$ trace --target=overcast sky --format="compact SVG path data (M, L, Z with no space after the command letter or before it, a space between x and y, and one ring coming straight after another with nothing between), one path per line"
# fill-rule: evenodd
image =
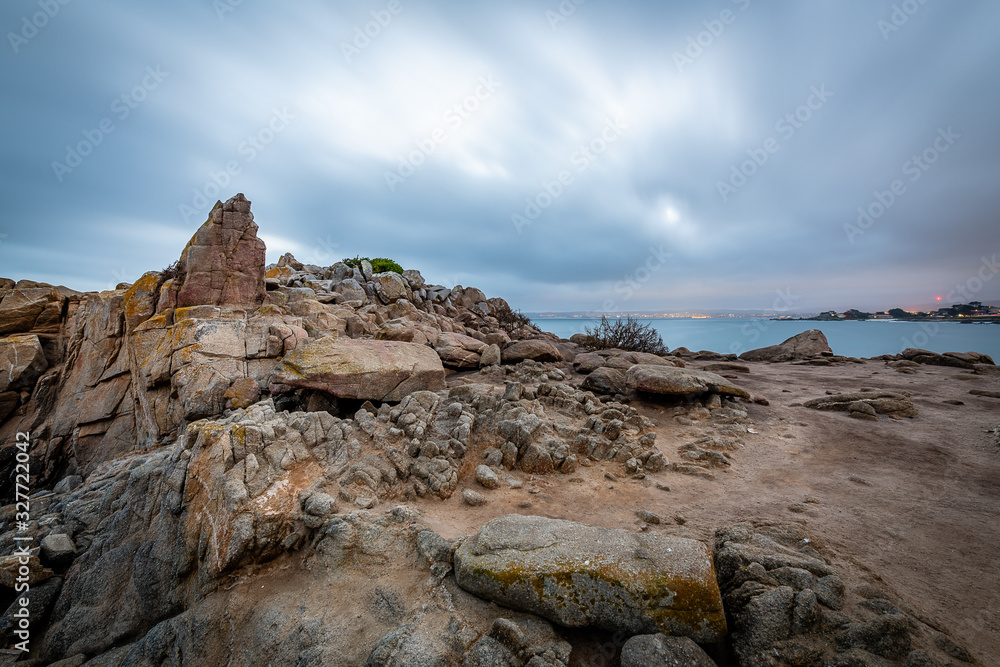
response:
M354 255L391 257L436 283L474 285L525 310L843 309L929 306L939 295L946 301L1000 301L1000 231L1000 5L986 0L961 2L880 0L660 2L456 2L417 0L269 3L234 0L135 1L7 0L0 9L3 146L0 185L0 276L47 281L83 290L107 289L173 262L215 201L243 191L250 200L271 262L289 250L302 261L326 265Z

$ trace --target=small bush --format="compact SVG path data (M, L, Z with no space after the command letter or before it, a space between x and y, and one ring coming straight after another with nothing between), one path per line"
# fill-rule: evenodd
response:
M178 268L179 260L169 265L160 272L163 278L163 282L177 278L179 273Z
M534 327L535 325L529 317L520 312L520 310L514 311L505 303L494 307L494 315L498 321L501 327L508 335L521 328L527 326Z
M364 257L357 256L354 258L341 260L350 267L360 269L362 260L366 260L370 262L374 273L391 272L402 274L403 270L401 266L393 260L388 258L375 258L371 259Z
M616 348L628 351L642 352L662 355L668 352L660 334L653 327L651 323L642 324L633 317L623 319L609 320L603 315L600 324L592 329L588 328L584 331L591 338L584 343L584 347L592 350Z

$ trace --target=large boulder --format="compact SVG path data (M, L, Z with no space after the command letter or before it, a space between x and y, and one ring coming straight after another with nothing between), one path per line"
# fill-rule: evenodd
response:
M390 304L407 297L407 284L401 275L392 271L374 274L371 279L374 284L375 293L384 304Z
M6 292L0 302L0 334L32 331L36 329L38 324L43 324L46 331L52 330L51 324L58 325L59 317L61 310L62 298L56 288L46 287L18 288Z
M536 614L568 627L595 626L628 634L653 633L687 636L699 642L716 642L726 635L726 620L708 546L693 540L611 530L579 523L534 516L509 515L490 521L473 537L463 542L454 557L456 581L463 589L507 607Z
M739 358L748 361L762 361L779 362L812 358L821 355L831 355L832 351L825 336L821 330L813 329L801 333L786 340L779 344L747 351L741 354Z
M466 335L447 332L442 332L438 337L434 346L444 365L458 369L471 369L480 367L481 355L488 347L486 343Z
M250 202L241 193L223 203L217 202L208 219L197 231L183 251L176 267L176 277L163 283L157 313L169 308L202 305L260 306L266 300L265 279L265 243L257 237L257 228L250 210Z
M615 368L605 367L599 367L588 375L580 385L582 389L594 391L599 393L612 395L617 394L623 394L628 391L626 375L623 371Z
M0 374L0 394L9 390L30 389L48 366L47 361L41 344L37 335L17 335L0 339Z
M626 375L629 388L649 393L672 395L682 395L708 392L750 398L750 393L722 377L711 372L657 365L640 364L631 367Z
M420 390L439 390L445 388L444 371L440 358L432 349L423 345L404 342L360 339L355 340L329 336L311 341L287 354L275 369L270 379L270 388L273 393L280 393L295 388L306 388L325 391L341 398L386 401L399 401L409 393Z
M502 350L502 359L504 364L515 364L528 359L540 362L555 362L562 361L563 357L560 351L552 342L537 339L520 341L513 343Z

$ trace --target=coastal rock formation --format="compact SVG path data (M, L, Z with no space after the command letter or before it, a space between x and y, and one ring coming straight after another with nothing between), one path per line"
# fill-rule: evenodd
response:
M805 360L826 355L832 355L833 353L825 336L821 330L812 329L796 335L776 345L750 350L739 355L739 359L747 361L758 361L781 362L797 360Z
M468 591L512 608L538 614L569 627L593 626L634 634L660 631L705 642L716 642L726 635L725 619L708 548L697 541L651 535L642 537L623 530L609 530L573 522L529 516L511 515L489 521L476 536L463 543L455 553L456 582Z
M695 643L662 632L693 636L719 664L760 665L777 655L788 664L887 664L898 667L974 659L939 627L884 593L861 595L840 566L801 534L758 525L721 532L713 559L726 595L721 604L705 539L741 502L712 502L714 486L730 491L726 472L780 442L764 439L770 427L793 443L803 425L773 417L782 395L765 410L715 375L686 370L679 359L614 350L591 352L510 317L510 305L473 287L430 285L418 271L375 274L369 262L316 266L287 255L266 267L248 202L240 195L215 207L176 265L111 290L83 293L30 281L0 280L0 451L8 473L0 479L0 648L14 646L19 628L18 577L30 583L31 652L0 656L0 664L105 666L206 664L403 665L421 664L562 667L578 664L654 664L675 658L711 665ZM861 391L825 396L822 405L869 417L906 414L905 393ZM628 391L630 369L682 390L673 401ZM995 381L963 369L925 368L921 374L960 374L987 397ZM30 517L15 501L18 465L30 467ZM756 387L779 367L755 366L738 380ZM581 517L614 529L511 513ZM962 385L963 415L993 399L970 399ZM993 360L963 353L977 374ZM813 520L819 504L789 507ZM25 539L32 545L26 563L14 552ZM689 360L729 359L726 354L696 353ZM583 622L614 629L569 630ZM843 428L869 426L843 420Z
M671 395L684 395L708 392L750 399L750 393L722 377L710 372L691 369L684 369L663 365L654 365L640 364L631 367L627 373L627 382L629 387L647 393Z
M176 267L177 277L166 281L162 286L157 311L198 305L259 306L263 304L266 296L264 283L265 245L256 235L258 229L250 209L250 203L242 193L223 203L217 203L206 221L194 235L182 253Z

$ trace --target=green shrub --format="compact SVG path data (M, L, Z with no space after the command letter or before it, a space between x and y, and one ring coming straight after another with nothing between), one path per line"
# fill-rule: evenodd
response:
M357 256L352 259L347 258L341 261L353 268L360 268L363 260L369 261L372 267L374 273L391 272L402 274L403 270L401 266L393 260L388 258L375 258L371 259L364 257Z
M633 317L611 320L602 315L600 324L592 329L586 327L585 332L590 338L583 344L585 348L593 350L615 348L629 351L642 352L662 355L668 352L660 334L653 327L651 323L642 324Z

